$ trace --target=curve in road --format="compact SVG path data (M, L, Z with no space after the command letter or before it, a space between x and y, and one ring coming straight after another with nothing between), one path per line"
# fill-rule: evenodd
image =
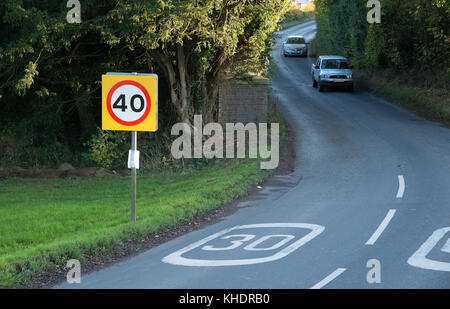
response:
M288 176L279 176L278 181L291 183L288 191L274 184L265 188L263 198L249 202L255 207L245 207L218 223L175 239L119 264L82 277L82 283L78 285L61 284L62 288L323 288L450 288L450 228L450 131L438 124L427 121L365 92L319 91L312 87L310 68L315 59L282 57L281 42L287 35L300 34L310 41L315 37L316 24L312 21L280 32L272 54L277 65L276 75L272 77L273 99L282 110L296 133L297 162L295 172ZM375 264L378 269L378 280L369 280ZM256 258L257 263L238 263ZM217 261L209 264L200 261Z

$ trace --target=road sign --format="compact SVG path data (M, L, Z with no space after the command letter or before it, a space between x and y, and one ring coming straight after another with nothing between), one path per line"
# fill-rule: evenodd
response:
M132 131L157 131L158 127L157 111L158 97L157 89L158 89L158 76L154 74L112 73L108 73L102 76L102 130L109 130Z
M137 149L137 131L157 131L158 127L157 111L158 97L158 78L156 74L120 73L108 73L102 76L102 130L108 130L131 131L131 149L129 153L128 166L131 170L131 220L136 222L136 169L139 169L139 152Z

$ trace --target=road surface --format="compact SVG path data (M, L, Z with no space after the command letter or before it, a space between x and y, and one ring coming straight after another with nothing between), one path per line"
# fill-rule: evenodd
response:
M313 58L284 58L281 52L281 41L288 35L297 34L304 35L308 42L314 38L316 25L313 21L282 31L273 52L277 67L277 75L272 80L273 96L296 132L297 159L295 172L287 176L276 176L261 191L259 197L241 204L242 209L218 223L180 237L111 267L83 276L81 284L61 284L60 288L303 288L450 288L450 131L438 124L430 122L364 92L327 91L320 93L311 84L310 68Z

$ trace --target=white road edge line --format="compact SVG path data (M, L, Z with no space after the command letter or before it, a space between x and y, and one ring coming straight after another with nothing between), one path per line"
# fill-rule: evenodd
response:
M404 177L403 175L399 175L398 178L399 185L398 190L396 197L397 198L403 198L404 193L405 189L405 182Z
M374 244L385 229L394 215L396 211L395 209L390 209L385 217L377 229L370 238L365 244L368 245L372 245Z
M333 280L341 274L347 269L345 268L338 268L332 273L316 284L312 287L309 289L320 289Z

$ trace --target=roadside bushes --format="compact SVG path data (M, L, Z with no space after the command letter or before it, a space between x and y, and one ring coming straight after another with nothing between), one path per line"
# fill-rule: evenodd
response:
M283 18L281 22L286 22L295 21L303 19L306 15L307 14L299 9L292 9L288 11L287 11Z
M285 28L304 22L310 19L314 18L314 12L313 10L309 11L302 11L301 9L295 8L291 8L293 9L288 10L280 22L281 29Z
M387 67L398 69L417 67L428 69L434 69L438 67L444 70L448 70L450 63L450 0L413 0L409 1L389 0L380 0L381 6L381 24L368 24L366 17L368 10L366 0L347 1L343 0L316 0L317 37L319 53L338 54L349 57L355 67L374 69L380 67Z
M336 54L348 57L355 69L355 74L358 85L394 101L427 118L446 122L450 122L450 100L448 94L450 90L450 0L380 0L381 8L381 23L368 24L366 16L369 9L366 0L316 0L317 39L312 46L314 54Z
M121 161L121 163L125 162L126 158L125 140L126 140L125 132L117 131L104 131L98 128L97 133L91 136L91 140L86 144L89 148L89 152L85 154L87 160L91 160L101 167L110 168L119 166Z
M20 130L28 132L30 148L59 143L67 147L74 154L74 158L86 158L80 154L86 151L83 145L96 131L101 122L101 75L107 72L154 72L160 76L159 109L160 124L169 126L179 121L190 122L194 114L202 114L205 121L214 121L217 114L217 97L221 77L227 72L265 74L269 65L267 49L268 39L289 6L289 0L250 0L244 1L210 0L201 1L191 0L123 0L119 1L87 0L81 3L81 23L68 24L66 1L9 0L0 2L0 97L1 131L12 122L14 135L21 141ZM113 166L114 158L97 155L91 158ZM157 131L153 144L165 140L165 130ZM10 164L10 160L0 160L0 166ZM104 147L112 146L103 141ZM73 165L77 165L73 160L69 160Z

